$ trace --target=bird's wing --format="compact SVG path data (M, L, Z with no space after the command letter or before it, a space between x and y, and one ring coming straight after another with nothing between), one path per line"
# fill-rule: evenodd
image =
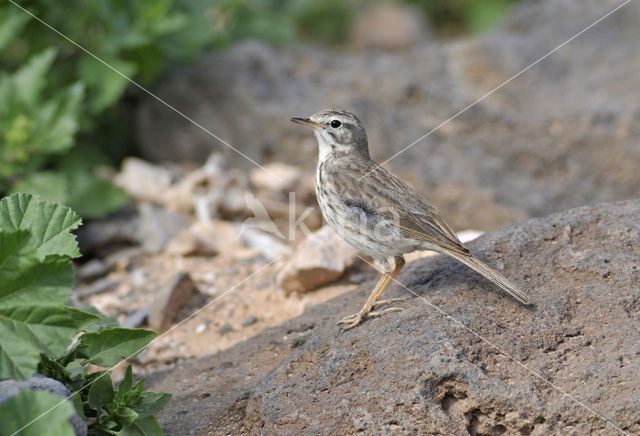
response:
M351 206L358 205L367 213L374 212L383 217L392 224L398 227L401 233L408 237L463 254L469 253L468 249L464 247L452 230L438 214L434 206L412 188L384 168L378 167L375 171L365 162L361 162L355 171L353 167L349 170L336 171L332 174L335 183L342 195L343 200Z

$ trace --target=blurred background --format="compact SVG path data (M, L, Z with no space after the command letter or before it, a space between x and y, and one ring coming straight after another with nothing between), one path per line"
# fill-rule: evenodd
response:
M79 48L8 1L0 7L0 159L0 192L21 191L35 192L48 199L69 204L85 218L100 218L129 202L127 194L106 181L104 167L117 168L124 156L136 155L155 160L180 160L202 163L211 150L223 148L213 137L193 138L204 144L157 143L152 132L141 132L137 121L147 95L123 77L127 77L152 90L175 77L194 80L187 66L212 70L211 75L235 74L227 67L219 68L224 59L211 58L212 54L222 52L239 41L259 41L269 45L254 47L238 67L256 68L255 74L260 75L261 62L249 57L272 56L266 47L278 47L286 52L288 47L308 44L344 53L365 48L402 50L414 44L461 37L491 28L500 20L513 0L462 0L448 1L410 0L397 2L286 0L147 0L133 2L114 0L53 2L35 1L16 2L83 48ZM212 83L185 85L202 86L214 94L205 102L210 112L228 112L225 101L216 98ZM222 137L250 155L256 146L232 135ZM158 102L149 102L166 117L176 117L169 130L184 119ZM83 51L92 52L123 75L118 74ZM227 114L227 118L244 119L252 114ZM282 114L291 115L288 102L282 102ZM186 112L211 128L208 119ZM282 63L274 56L267 61L277 65ZM153 120L147 120L144 127L153 129ZM266 156L254 156L257 161L265 162ZM175 102L178 109L185 109L182 102ZM209 59L207 66L198 66L201 61ZM190 148L186 155L180 147Z

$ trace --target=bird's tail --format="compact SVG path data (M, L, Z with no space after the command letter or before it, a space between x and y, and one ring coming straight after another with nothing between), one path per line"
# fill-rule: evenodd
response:
M528 296L518 287L501 274L482 262L468 254L446 250L445 253L453 257L463 263L506 291L519 301L525 305L530 305L532 303Z

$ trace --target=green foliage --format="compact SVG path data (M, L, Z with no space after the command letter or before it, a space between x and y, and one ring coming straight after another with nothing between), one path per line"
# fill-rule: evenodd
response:
M69 259L80 256L75 238L72 233L81 223L80 217L67 207L45 201L28 194L15 194L0 200L0 378L27 379L36 372L59 380L72 392L76 409L82 417L91 418L90 431L94 434L162 434L154 415L170 400L170 394L143 392L144 379L133 386L131 366L118 390L114 390L108 371L88 374L90 365L111 366L137 355L157 334L149 330L120 328L112 318L105 318L93 309L83 310L66 305L73 287L73 270ZM10 434L55 405L50 398L27 390L1 407L0 412L11 414L12 420L0 420L0 434ZM65 402L28 429L26 434L65 434L66 428L63 423L69 416L70 405ZM54 396L55 404L60 402L59 397ZM19 408L22 412L12 413Z
M79 128L77 119L84 88L78 83L62 89L53 96L44 96L47 77L56 54L55 49L47 49L30 57L24 65L11 74L4 73L0 75L0 99L3 103L0 107L0 152L3 158L0 162L0 178L18 175L38 168L48 155L61 153L72 147L74 136Z
M74 436L75 434L71 425L68 420L74 413L73 407L70 403L65 401L61 403L61 398L57 395L44 391L35 391L27 389L23 389L0 406L0 435L11 435L19 431L21 436L36 436L47 435ZM47 415L46 419L38 419L43 412L52 409Z
M89 390L85 407L85 414L96 419L92 427L98 434L101 430L106 433L117 431L119 435L136 435L159 434L161 430L157 421L153 415L162 409L171 398L171 394L163 393L143 392L144 386L144 378L133 385L131 366L128 366L124 378L115 391L107 374L102 372L92 374L93 383Z
M454 36L467 33L472 33L484 31L494 26L505 14L510 6L522 0L402 0L407 3L412 4L423 10L426 16L438 32L445 36Z

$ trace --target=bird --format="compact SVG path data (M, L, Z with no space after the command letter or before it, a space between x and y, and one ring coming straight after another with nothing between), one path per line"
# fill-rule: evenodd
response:
M404 310L399 307L389 307L383 310L372 310L405 299L399 298L379 300L405 264L404 254L419 250L429 250L447 255L461 262L503 289L524 305L532 304L526 293L501 274L473 256L429 201L406 183L371 159L365 128L356 115L345 110L327 109L318 112L307 118L295 117L290 121L312 128L318 144L318 160L315 177L316 197L325 221L343 239L360 252L373 258L381 267L382 275L361 310L338 321L338 325L346 324L346 329L357 327L364 319L381 316L385 313Z

